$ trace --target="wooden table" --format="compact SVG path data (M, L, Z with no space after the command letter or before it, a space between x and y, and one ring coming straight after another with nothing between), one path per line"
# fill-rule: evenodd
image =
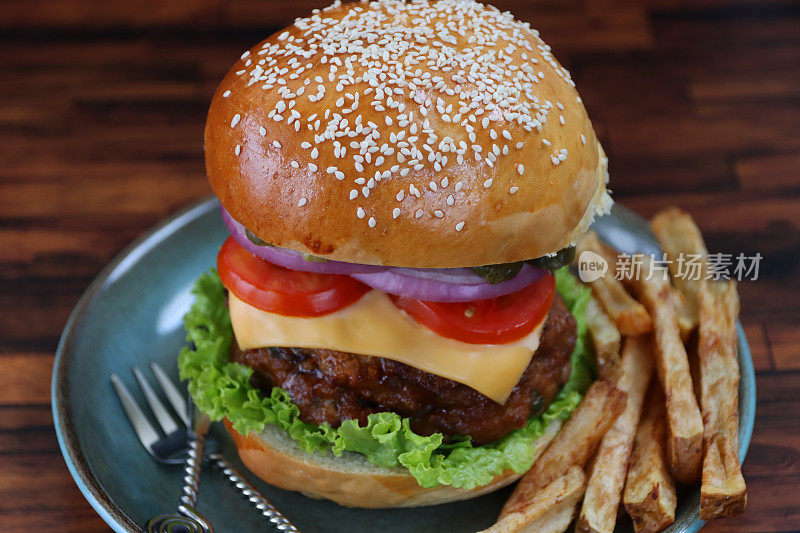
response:
M52 426L49 398L51 365L58 338L71 309L94 276L124 245L162 218L211 192L204 178L202 135L206 109L215 86L242 50L321 3L313 0L159 0L6 0L0 4L0 404L0 531L105 531L106 526L81 496L61 458ZM497 4L534 24L572 73L610 158L615 199L647 217L667 204L683 206L695 216L713 251L764 255L759 281L741 283L742 315L757 371L758 413L754 438L744 468L751 498L745 515L710 526L711 531L787 531L800 529L800 170L800 4L791 1L715 0L505 0Z

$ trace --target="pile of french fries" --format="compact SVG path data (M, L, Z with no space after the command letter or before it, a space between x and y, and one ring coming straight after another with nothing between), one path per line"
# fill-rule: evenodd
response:
M486 532L565 532L573 523L576 532L611 533L615 530L620 502L631 519L636 532L659 532L673 524L677 505L676 483L688 484L701 483L700 517L707 520L740 513L748 499L738 454L738 391L739 375L736 328L739 306L736 283L706 280L708 252L700 232L689 214L671 207L657 214L650 223L668 259L671 276L649 256L634 257L641 269L619 279L614 275L620 255L590 232L579 242L576 257L586 250L599 254L610 264L606 275L590 283L592 298L587 307L587 323L594 346L599 377L570 418L547 438L550 442L518 484L495 524ZM700 256L700 269L694 279L678 275L679 254Z

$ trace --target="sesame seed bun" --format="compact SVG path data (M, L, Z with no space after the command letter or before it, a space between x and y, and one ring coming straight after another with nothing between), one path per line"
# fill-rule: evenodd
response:
M231 215L261 238L275 245L340 261L394 266L443 268L511 262L539 257L572 244L596 217L609 209L611 200L606 191L606 159L568 72L557 63L536 31L506 13L478 3L445 1L412 3L385 1L334 5L292 25L245 52L223 80L212 101L205 130L206 167L212 188Z
M329 499L343 506L365 508L413 507L446 503L474 498L497 490L518 480L522 475L509 470L498 475L488 484L469 490L442 485L430 488L421 487L405 468L386 468L373 465L361 454L345 452L339 458L330 453L306 453L282 429L268 425L262 433L251 433L246 436L239 434L228 421L224 420L225 426L235 442L240 459L249 470L268 484L287 490L298 491L311 498ZM558 421L552 421L540 438L532 444L540 454L556 435L561 425Z

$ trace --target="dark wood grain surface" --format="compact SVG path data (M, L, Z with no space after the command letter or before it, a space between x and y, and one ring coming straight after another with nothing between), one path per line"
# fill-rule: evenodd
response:
M291 20L323 4L313 0L116 0L5 0L0 3L0 405L0 532L107 530L79 492L61 459L53 429L49 401L49 379L57 340L73 305L98 271L131 240L164 217L210 192L204 177L202 137L205 112L215 85L242 51ZM646 217L666 205L681 205L694 215L714 251L764 254L759 281L741 283L742 315L757 371L758 411L753 441L744 468L751 498L745 515L709 526L708 531L800 531L800 145L800 3L795 1L707 0L506 0L496 3L539 28L559 59L571 70L611 161L612 186L618 200Z

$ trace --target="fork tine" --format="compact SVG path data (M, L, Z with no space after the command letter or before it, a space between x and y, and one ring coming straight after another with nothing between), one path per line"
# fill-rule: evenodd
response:
M165 434L168 435L178 430L178 426L161 401L150 386L139 369L133 366L133 373L151 409Z
M191 425L186 400L161 366L153 360L150 364L152 371L162 390L172 406L174 410L187 427Z
M159 440L159 436L154 428L150 423L133 397L127 388L121 381L116 374L112 373L110 379L130 423L141 442L148 451L151 451L153 444Z

